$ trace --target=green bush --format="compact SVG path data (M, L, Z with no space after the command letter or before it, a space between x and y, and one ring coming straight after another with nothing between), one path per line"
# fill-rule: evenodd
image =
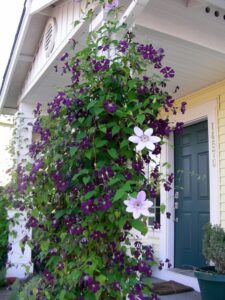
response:
M7 215L6 204L6 200L4 197L1 186L0 188L0 230L0 237L1 235L0 242L0 270L5 268L5 266L7 258L7 253L8 235L8 224Z
M35 276L34 276L26 283L23 286L20 293L19 294L18 300L36 300L38 296L39 286L40 288L41 277L37 275Z
M218 273L225 274L225 230L218 225L214 225L208 224L205 227L204 233L203 246L203 254L209 262L211 261L215 264L215 268Z

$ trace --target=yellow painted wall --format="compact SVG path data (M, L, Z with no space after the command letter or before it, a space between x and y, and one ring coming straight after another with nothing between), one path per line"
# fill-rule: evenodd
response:
M185 101L188 103L187 108L193 107L217 99L218 103L218 120L217 118L218 126L218 132L219 154L219 164L220 186L220 218L222 227L225 228L225 81L223 81L208 87L186 96L176 101L179 102Z

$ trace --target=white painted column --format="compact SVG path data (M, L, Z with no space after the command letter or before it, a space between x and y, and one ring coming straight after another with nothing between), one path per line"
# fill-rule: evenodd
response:
M21 212L16 209L10 209L8 212L8 217L10 221L9 230L9 244L11 244L11 249L8 253L7 270L6 277L14 277L22 279L26 277L33 272L33 265L31 259L31 251L30 246L26 245L23 253L20 247L20 240L26 236L30 237L32 233L26 227L27 217L26 212ZM15 169L19 163L20 164L25 165L27 161L31 160L29 156L29 146L32 141L32 127L27 124L33 121L33 106L25 103L19 105L19 110L16 116L16 120L15 124L16 128L15 139L16 140L15 147Z

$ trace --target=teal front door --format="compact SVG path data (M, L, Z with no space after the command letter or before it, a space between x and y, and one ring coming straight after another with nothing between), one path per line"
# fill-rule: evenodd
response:
M203 228L205 224L209 222L209 167L208 144L208 123L206 121L185 127L182 133L178 135L175 135L174 142L175 147L174 150L175 155L174 159L175 163L175 206L175 267L182 268L190 268L204 266L206 262L202 254L202 248Z

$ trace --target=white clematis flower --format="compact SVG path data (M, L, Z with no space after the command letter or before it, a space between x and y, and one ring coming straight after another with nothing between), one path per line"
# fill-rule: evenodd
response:
M129 199L124 201L124 204L127 206L126 211L129 212L133 213L133 215L134 219L138 219L141 215L148 216L148 217L153 215L155 214L150 214L149 209L153 204L153 202L148 200L146 200L146 194L144 191L140 191L137 196L137 198L134 198L130 197Z
M155 149L155 143L157 143L161 141L161 139L160 138L156 136L152 136L153 132L153 129L151 128L148 129L143 132L143 130L136 126L135 128L134 126L134 133L137 135L130 136L129 139L130 142L137 144L136 149L138 151L142 151L145 147L148 149L152 151Z

